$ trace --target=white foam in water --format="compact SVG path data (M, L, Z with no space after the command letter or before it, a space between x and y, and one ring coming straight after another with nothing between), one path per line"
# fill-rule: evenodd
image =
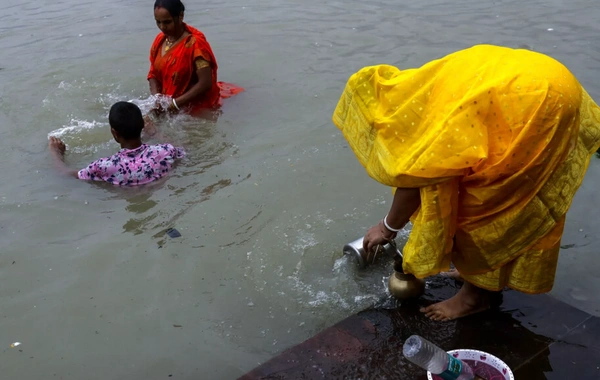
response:
M294 253L299 253L303 256L307 248L313 247L317 245L317 242L313 233L309 233L304 231L299 231L298 242L292 249Z
M139 107L143 114L146 114L156 107L157 103L165 109L169 107L171 102L171 98L163 95L157 94L159 95L152 95L145 99L131 99L128 101L135 104Z
M57 137L64 140L68 150L73 153L80 154L96 153L100 151L109 151L118 147L108 132L108 122L88 121L85 120L71 119L71 123L49 133L47 137ZM99 138L103 140L98 141Z
M58 86L59 89L69 89L73 87L73 85L69 83L62 81L61 81Z
M115 144L108 130L108 115L110 107L118 101L129 101L139 106L144 116L159 103L165 109L170 105L170 98L160 95L154 95L144 99L132 98L120 92L120 84L94 83L87 83L83 80L74 80L69 82L62 81L58 85L58 91L44 99L43 103L45 108L60 115L67 104L76 109L76 102L87 97L90 92L95 92L99 94L94 100L97 105L101 105L106 112L102 115L96 115L99 121L80 118L75 115L62 127L48 133L48 137L57 137L64 140L69 150L74 153L96 153L101 150L111 150ZM173 116L167 114L169 123L180 121L182 116L177 115Z
M353 257L336 252L339 256L331 257L332 252L319 254L321 242L317 233L312 232L326 227L334 221L324 213L318 213L314 217L298 215L292 219L296 222L291 227L293 231L279 231L280 239L287 242L286 250L291 256L285 265L271 262L269 251L265 252L259 244L255 244L246 254L247 266L245 277L254 279L257 290L272 288L278 289L273 296L296 300L299 310L309 310L313 313L334 315L336 318L349 312L356 312L368 307L388 304L387 282L382 281L383 275L389 275L392 265L374 265L367 271L358 271ZM268 271L274 275L267 288L261 282L262 271ZM328 271L319 263L330 266ZM322 245L328 251L327 244Z
M335 305L340 306L345 309L350 309L350 306L339 293L335 292L328 293L323 290L314 290L313 285L307 284L300 280L297 274L296 275L287 277L292 283L292 288L301 292L308 296L309 300L306 301L306 304L312 307L335 304Z
M345 254L334 262L333 270L332 271L337 274L341 272L345 272L350 265L351 265L354 260L354 259L349 256L350 255Z
M364 304L365 302L372 303L377 301L380 299L375 295L370 294L368 295L359 295L354 297L354 299L355 303L360 304Z
M105 127L109 124L95 121L95 120L91 121L71 119L71 123L49 133L47 137L62 137L67 134L76 133L88 129L93 129L99 127Z

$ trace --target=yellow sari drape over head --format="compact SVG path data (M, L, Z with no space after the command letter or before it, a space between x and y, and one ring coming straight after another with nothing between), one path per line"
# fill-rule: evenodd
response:
M583 178L591 157L600 144L600 109L563 64L547 56L534 52L487 45L479 45L447 56L416 69L401 70L387 65L365 67L350 78L333 115L333 120L370 176L386 186L421 188L421 207L412 219L414 226L404 250L404 269L420 277L434 275L454 264L466 280L484 289L499 290L507 286L529 293L547 292L552 288L566 213Z

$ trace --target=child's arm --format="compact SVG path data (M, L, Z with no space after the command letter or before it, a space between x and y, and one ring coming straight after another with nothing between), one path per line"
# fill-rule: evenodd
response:
M144 126L143 131L146 135L150 137L155 135L157 131L154 122L153 117L154 115L151 116L150 113L154 113L153 109L148 115L144 116Z
M73 177L78 178L78 172L73 170L68 167L64 161L64 155L66 148L65 144L59 139L55 137L50 137L49 142L49 147L50 151L59 170L63 175L67 175Z

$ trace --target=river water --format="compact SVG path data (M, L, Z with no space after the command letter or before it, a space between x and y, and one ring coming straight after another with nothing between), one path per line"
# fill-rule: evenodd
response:
M168 179L140 189L119 189L58 176L46 148L48 134L62 137L68 145L67 161L74 169L118 150L107 127L107 110L114 101L147 98L148 49L156 33L151 1L14 0L0 12L0 156L3 178L0 188L0 377L8 379L181 379L231 379L337 321L386 298L385 282L391 268L382 264L361 273L340 258L342 245L361 236L390 206L390 191L367 176L329 119L348 76L363 66L382 62L410 68L472 44L487 43L529 48L551 55L566 64L596 99L600 99L600 51L598 43L600 13L595 0L517 0L351 1L284 0L188 2L185 20L206 33L220 64L220 79L244 86L247 92L227 100L217 120L177 118L161 125L162 139L185 147L189 155ZM554 296L591 313L600 314L597 249L600 233L593 205L599 205L600 160L593 160L584 184L570 213ZM164 233L173 226L183 235L172 240Z

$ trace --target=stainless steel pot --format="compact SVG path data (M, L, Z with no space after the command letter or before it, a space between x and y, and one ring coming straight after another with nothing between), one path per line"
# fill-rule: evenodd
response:
M394 242L385 244L385 245L377 247L374 251L367 254L363 248L363 239L362 237L345 245L343 249L343 253L351 256L356 260L360 268L364 268L373 263L379 257L384 255L401 261L402 255L401 251L396 246Z

